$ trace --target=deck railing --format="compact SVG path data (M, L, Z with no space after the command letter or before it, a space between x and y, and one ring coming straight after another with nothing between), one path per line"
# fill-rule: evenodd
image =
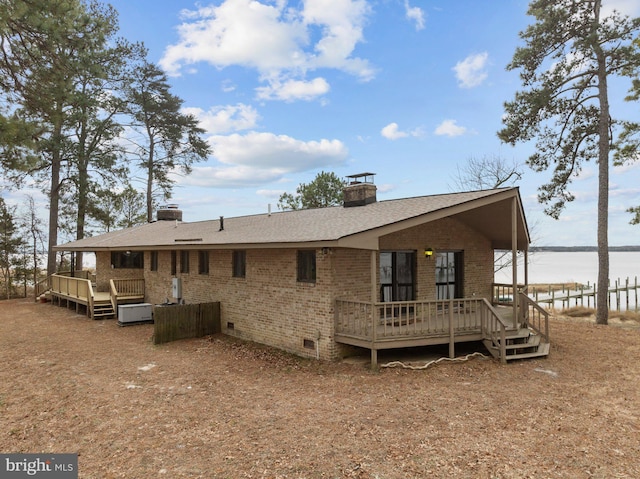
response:
M145 280L142 278L135 278L133 279L110 279L109 283L111 303L116 316L118 313L118 306L122 300L126 302L127 299L137 300L143 298L145 294Z
M74 277L57 274L50 275L50 289L52 292L81 304L86 304L87 308L87 313L90 317L93 311L94 299L94 291L90 280L79 277Z
M137 278L133 279L110 279L110 286L112 287L112 291L115 290L117 296L123 296L121 297L132 296L144 296L145 292L145 282L143 278Z
M435 301L419 301L371 302L341 299L335 301L335 331L337 335L375 344L382 341L436 337L447 338L451 346L456 342L456 336L478 334L484 339L490 339L496 347L504 348L507 325L490 303L485 298L469 298Z
M493 293L492 304L497 305L512 305L513 303L514 293L513 284L501 283L493 283L492 291ZM526 286L522 284L517 284L517 292L526 291Z
M37 300L39 296L52 289L52 280L51 276L48 276L43 279L39 281L35 284L34 291L34 298ZM86 270L75 270L73 277L81 279L89 279L95 282L95 275L90 272ZM60 271L54 274L58 276L62 276L71 277L71 272L69 271Z

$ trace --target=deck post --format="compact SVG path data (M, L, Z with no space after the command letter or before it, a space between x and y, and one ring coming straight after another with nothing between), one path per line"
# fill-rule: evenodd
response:
M513 324L514 328L518 328L518 316L517 318L518 306L517 281L517 230L517 199L515 196L512 200L512 274L513 290L512 294L513 302Z
M454 360L455 356L455 336L453 316L453 302L452 298L449 302L449 358Z
M372 329L371 358L371 369L375 370L378 367L377 362L377 351L376 347L377 331L375 308L375 304L377 300L377 250L371 250L370 259L371 292L371 307L370 312L371 316L370 320Z

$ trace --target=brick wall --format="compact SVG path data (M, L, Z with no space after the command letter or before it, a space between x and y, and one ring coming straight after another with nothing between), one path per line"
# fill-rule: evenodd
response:
M464 251L464 297L470 297L477 296L491 299L491 286L494 276L494 253L489 240L471 228L453 218L447 218L381 237L379 244L380 250L417 250L416 279L416 300L432 300L436 299L435 276L435 257L427 258L423 255L425 248L432 248L434 253L448 251Z
M109 280L114 278L123 279L135 279L142 278L146 271L142 269L124 268L113 269L111 266L111 252L96 252L96 281L97 291L102 292L109 292ZM145 269L148 269L149 261L149 255L145 252L144 263Z
M366 250L330 248L316 250L316 283L297 282L297 251L293 249L246 249L246 277L240 278L232 277L232 250L210 250L209 255L209 274L199 274L197 249L189 252L189 273L180 273L180 254L178 254L177 276L182 280L183 300L187 303L221 301L222 331L227 334L280 348L302 356L315 357L317 348L321 359L335 359L349 354L352 348L333 342L334 312L334 299L344 298L368 301L371 296L371 252ZM456 220L448 218L385 236L380 239L380 250L417 250L416 281L417 299L435 300L435 258L426 259L422 253L427 246L437 251L464 250L464 282L465 296L490 296L493 273L493 251L488 240ZM146 251L144 275L146 288L146 301L155 304L172 299L172 277L170 269L170 251L158 251L158 271L150 271L151 253ZM109 253L98 253L96 257L98 285L108 284L109 277L141 277L142 270L110 269ZM305 347L304 340L310 340L311 350ZM376 252L376 276L378 271Z

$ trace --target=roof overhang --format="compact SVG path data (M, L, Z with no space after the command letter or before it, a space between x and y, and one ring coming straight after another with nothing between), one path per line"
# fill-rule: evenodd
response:
M474 200L428 213L344 238L340 240L340 246L367 249L378 249L378 241L380 237L437 220L449 217L454 218L475 230L490 240L493 248L501 250L512 250L515 235L516 250L527 250L530 243L530 238L520 196L517 188L502 191L491 196Z

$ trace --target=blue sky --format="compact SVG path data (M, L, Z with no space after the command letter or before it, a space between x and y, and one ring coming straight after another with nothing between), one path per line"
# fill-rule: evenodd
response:
M455 171L472 157L497 156L523 163L532 151L532 145L506 146L497 139L504 104L521 86L518 73L504 70L520 41L518 35L532 20L526 14L528 2L521 0L301 0L220 0L210 1L115 0L110 2L120 14L121 35L131 41L142 41L149 49L149 58L168 72L173 92L184 100L184 108L199 118L215 151L206 163L197 164L191 177L179 178L171 202L180 205L186 222L267 212L269 203L274 211L281 192L294 192L298 183L311 181L320 171L332 171L341 176L368 171L376 173L379 200L453 192ZM549 173L535 173L527 167L519 185L536 245L596 245L596 164L587 164L570 189L577 197L557 221L545 216L536 199L536 187L549 179ZM627 207L640 204L640 164L611 171L610 245L640 244L640 226L630 226ZM640 106L621 102L629 84L615 81L611 91L613 116L638 120ZM640 15L638 0L608 0L604 5L634 16Z

